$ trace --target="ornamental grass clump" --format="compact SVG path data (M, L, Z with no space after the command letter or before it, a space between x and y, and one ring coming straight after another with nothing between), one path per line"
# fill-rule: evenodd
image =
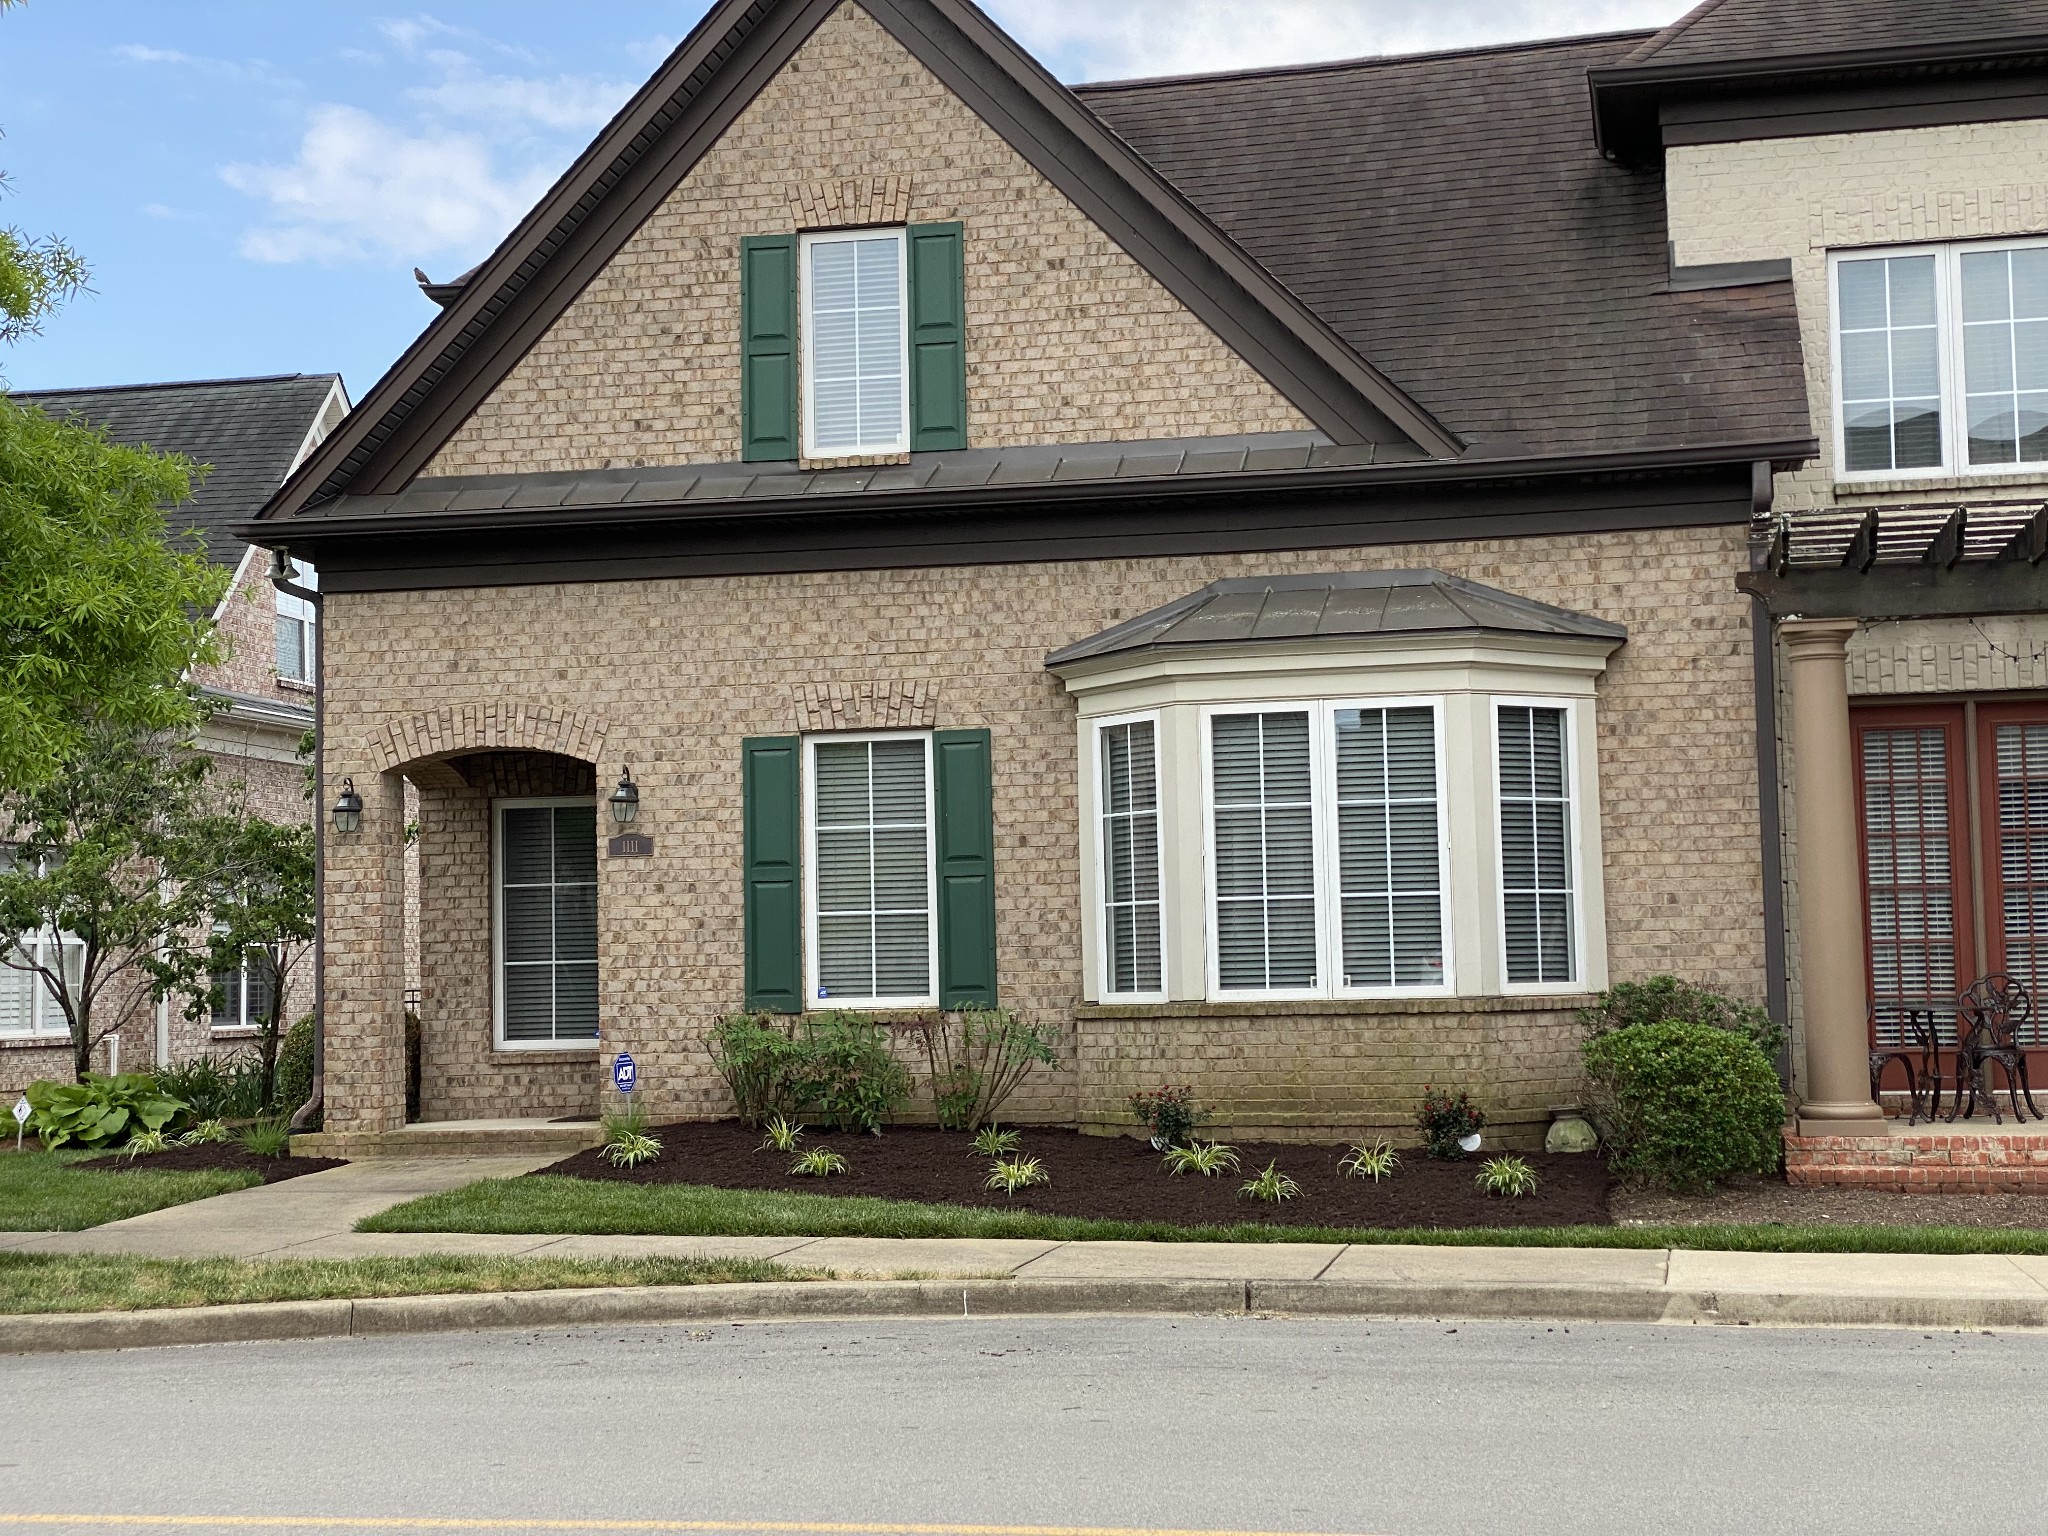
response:
M802 1140L805 1127L786 1116L778 1114L768 1121L764 1128L764 1138L758 1150L778 1152L787 1155L795 1152Z
M1473 1102L1468 1091L1439 1091L1427 1085L1416 1120L1423 1133L1427 1154L1434 1159L1460 1160L1476 1147L1478 1134L1485 1124L1484 1114ZM1464 1145L1467 1140L1472 1140L1473 1146Z
M848 1163L844 1156L837 1152L826 1148L814 1148L799 1155L790 1166L789 1173L793 1176L825 1178L843 1175L848 1172Z
M635 1104L625 1109L605 1113L600 1120L604 1138L603 1155L614 1167L631 1168L657 1159L662 1149L661 1141L649 1134L646 1110Z
M1347 1155L1340 1160L1340 1169L1346 1176L1354 1178L1368 1178L1377 1182L1389 1177L1399 1168L1402 1159L1388 1141L1381 1139L1370 1143L1362 1142L1351 1146Z
M233 1133L225 1120L218 1117L202 1120L178 1137L179 1145L192 1146L228 1143L234 1139Z
M991 1123L977 1131L972 1138L972 1147L977 1154L997 1159L1009 1156L1017 1152L1021 1145L1021 1134L1014 1130L1003 1130Z
M1489 1196L1519 1199L1533 1193L1540 1183L1539 1177L1525 1159L1517 1156L1504 1156L1488 1159L1474 1179L1477 1186Z
M1298 1182L1277 1170L1276 1162L1270 1162L1260 1173L1244 1182L1240 1187L1239 1196L1269 1203L1290 1201L1298 1198L1301 1192Z
M1737 1175L1774 1173L1780 1165L1785 1104L1775 1069L1758 1045L1744 1034L1708 1024L1668 1021L1630 1025L1587 1041L1581 1051L1591 1087L1589 1106L1615 1171L1630 1181L1698 1193Z
M252 1122L238 1133L234 1139L245 1149L256 1156L270 1158L289 1156L291 1133L288 1122L282 1116Z
M1236 1172L1240 1166L1239 1156L1233 1147L1219 1142L1191 1142L1185 1146L1168 1147L1162 1158L1170 1177L1190 1173L1211 1177L1226 1172Z
M1013 1197L1018 1189L1050 1183L1050 1176L1039 1158L1030 1156L1016 1156L995 1161L985 1182L985 1188L1002 1191L1008 1197Z
M167 1151L176 1143L163 1130L141 1130L132 1135L123 1151L126 1157L131 1159Z

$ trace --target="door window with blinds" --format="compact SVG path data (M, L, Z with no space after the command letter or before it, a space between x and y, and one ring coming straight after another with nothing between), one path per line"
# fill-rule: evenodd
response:
M498 1043L507 1048L545 1048L592 1042L598 1038L596 809L586 800L504 800L495 805L498 978Z
M937 1002L937 928L930 735L889 736L810 738L806 744L809 900L806 904L807 978L813 1006L884 1007L932 1006Z
M1102 894L1103 994L1124 999L1163 997L1164 980L1159 783L1156 718L1106 722L1098 727L1100 833L1098 886Z
M1580 981L1578 900L1571 709L1567 704L1500 702L1495 706L1503 976L1509 988L1571 985Z
M1450 986L1440 706L1436 700L1383 703L1327 702L1253 710L1214 710L1208 717L1208 794L1212 919L1211 990L1226 995L1290 996L1439 994Z

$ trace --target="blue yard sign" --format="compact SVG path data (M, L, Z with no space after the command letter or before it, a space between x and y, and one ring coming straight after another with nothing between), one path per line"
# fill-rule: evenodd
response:
M621 1094L630 1094L636 1089L638 1079L637 1066L631 1055L621 1051L614 1059L611 1071L614 1085Z

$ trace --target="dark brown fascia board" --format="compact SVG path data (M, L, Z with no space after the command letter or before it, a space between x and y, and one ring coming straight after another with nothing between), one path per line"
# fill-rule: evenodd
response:
M1659 140L1663 147L2015 120L2048 116L2048 69L2028 69L1973 77L1943 76L1931 81L1899 81L1833 91L1743 93L1660 105Z
M2048 32L1957 42L1899 45L1870 49L1830 50L1662 65L1653 63L1595 66L1587 71L1597 145L1606 157L1636 161L1653 158L1657 148L1657 102L1670 95L1756 86L1776 81L1788 82L1957 66L2000 67L2048 56Z
M260 517L289 516L314 499L356 487L386 493L409 481L653 210L841 0L729 0L712 11L367 396L357 411L277 493ZM959 0L875 0L866 9L1056 185L1080 205L1335 440L1352 443L1398 437L1442 457L1460 452L1463 443L1362 359L969 4ZM700 72L706 75L677 117L636 150L674 99ZM595 203L563 236L562 225L587 197ZM500 291L543 255L509 300ZM963 42L980 62L948 53ZM627 171L616 167L629 150L636 151ZM508 325L500 314L523 311Z
M1435 457L1455 457L1466 444L1366 360L1315 313L1201 212L1072 93L968 0L863 0L865 7L939 79L1324 431L1341 445L1386 440L1390 431Z
M1038 481L953 489L799 494L786 497L635 503L631 506L511 508L405 514L313 512L234 525L236 535L265 547L299 547L312 540L544 530L593 530L714 522L774 522L834 515L978 514L1016 506L1082 508L1132 503L1192 504L1204 501L1463 484L1486 489L1522 483L1740 466L1747 486L1758 463L1792 465L1817 455L1816 439L1783 442L1653 450L1622 454L1562 455L1479 461L1414 460L1386 465L1084 481Z

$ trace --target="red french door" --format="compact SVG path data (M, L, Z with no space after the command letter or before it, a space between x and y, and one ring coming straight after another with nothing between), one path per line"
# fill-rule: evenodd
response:
M2048 984L2048 703L1978 705L1978 792L1987 971L2008 973L2024 984L2035 1002L2022 1042L2033 1047L2048 1047L2048 1029L2043 1026L2044 984Z

